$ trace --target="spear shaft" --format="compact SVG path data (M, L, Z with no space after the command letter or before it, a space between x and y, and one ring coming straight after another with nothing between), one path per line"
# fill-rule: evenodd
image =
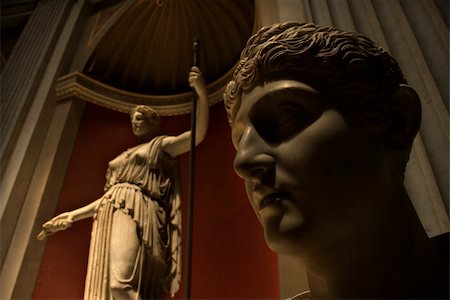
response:
M193 226L194 197L195 177L195 151L196 122L197 100L197 93L193 89L192 94L191 126L190 154L189 171L189 186L188 209L188 220L187 237L186 260L186 290L185 296L187 300L190 300L191 296L191 276L192 254ZM194 39L193 46L193 66L197 66L198 62L199 41L196 39Z

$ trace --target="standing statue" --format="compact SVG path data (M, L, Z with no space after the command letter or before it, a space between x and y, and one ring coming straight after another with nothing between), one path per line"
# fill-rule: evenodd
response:
M37 238L42 239L56 232L70 227L72 223L90 217L94 218L84 298L88 300L121 299L161 299L166 290L173 296L179 287L181 276L181 222L180 193L177 156L190 150L190 130L177 136L158 136L160 119L158 113L148 106L140 105L134 108L130 114L133 133L138 137L140 144L127 150L109 162L106 177L105 194L99 199L81 208L60 214L44 224L43 229ZM189 76L189 82L199 96L199 103L197 111L196 144L200 143L206 135L208 124L208 97L204 81L198 67L192 67Z
M308 23L287 22L262 28L249 39L234 74L225 91L224 98L236 153L234 167L238 175L244 179L249 200L264 230L266 244L276 252L292 256L306 265L310 290L295 296L291 299L327 298L332 299L371 299L401 298L412 299L449 298L448 250L441 251L427 235L422 226L403 184L404 173L414 138L419 128L421 117L420 99L414 90L408 86L396 61L384 50L362 35Z

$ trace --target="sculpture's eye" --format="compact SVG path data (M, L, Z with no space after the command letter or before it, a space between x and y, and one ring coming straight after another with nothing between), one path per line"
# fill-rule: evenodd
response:
M291 138L305 128L315 120L314 116L298 103L294 103L289 101L284 102L282 101L278 103L278 104L271 108L267 107L263 109L257 109L252 112L252 121L260 136L268 142L274 144L278 144Z
M132 122L143 122L141 121L145 120L145 118L143 114L138 112L134 114L131 119Z

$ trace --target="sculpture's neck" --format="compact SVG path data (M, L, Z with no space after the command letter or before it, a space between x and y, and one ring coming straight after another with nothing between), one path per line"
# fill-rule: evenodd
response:
M430 254L429 240L423 229L412 205L406 193L403 188L392 193L394 203L387 207L382 219L370 225L361 224L365 232L356 230L351 232L351 237L347 240L334 247L314 256L315 260L308 263L308 278L313 298L373 298L415 296L407 293L414 290L415 286L421 284L420 278L429 273L431 268L426 259Z
M153 133L149 133L149 134L142 136L138 137L138 144L148 143L149 142L154 138L157 136Z

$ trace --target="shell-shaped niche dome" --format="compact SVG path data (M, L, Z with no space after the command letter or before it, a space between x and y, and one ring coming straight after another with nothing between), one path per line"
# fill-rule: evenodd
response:
M213 83L230 71L239 59L240 53L253 30L255 14L254 0L138 0L128 9L103 37L89 58L82 72L103 83L128 92L152 95L172 95L191 91L186 78L193 63L193 42L195 38L199 40L199 49L198 64L204 75L206 83Z

